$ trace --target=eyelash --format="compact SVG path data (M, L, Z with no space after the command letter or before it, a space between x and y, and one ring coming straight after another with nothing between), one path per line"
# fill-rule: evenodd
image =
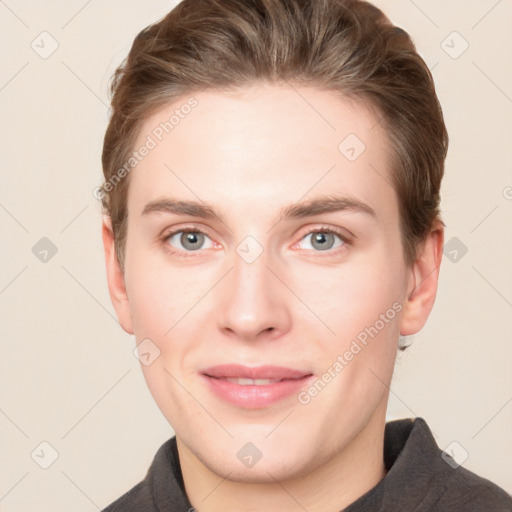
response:
M196 252L199 253L202 251L186 251L174 249L168 242L171 237L178 233L199 233L208 236L208 234L198 228L188 227L183 228L168 232L163 236L162 241L166 249L172 254L179 257L194 257L199 256L192 253ZM305 238L305 237L314 233L331 233L337 235L343 243L343 245L333 250L329 249L325 251L313 251L318 253L325 252L330 254L335 253L340 249L343 249L344 246L350 245L350 243L346 236L339 230L326 226L321 226L305 233L300 239L300 241Z

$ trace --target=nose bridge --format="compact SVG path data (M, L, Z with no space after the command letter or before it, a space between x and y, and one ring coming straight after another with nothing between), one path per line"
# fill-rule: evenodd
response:
M238 246L233 259L233 269L232 273L233 289L234 294L241 295L237 298L241 300L244 296L253 298L257 295L266 295L265 290L270 291L269 274L272 274L267 267L269 263L268 253L262 250L258 250L251 241L245 241Z
M232 260L232 269L227 278L222 291L222 299L219 303L221 310L218 316L221 328L228 328L242 337L248 338L254 338L261 332L271 329L279 331L285 328L285 322L288 317L282 287L278 280L267 266L273 266L268 253L254 237L248 236L237 245Z

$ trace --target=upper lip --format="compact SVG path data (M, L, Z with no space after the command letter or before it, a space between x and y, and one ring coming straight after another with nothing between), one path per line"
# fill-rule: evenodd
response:
M237 378L260 379L270 379L274 380L291 379L296 379L311 375L311 373L306 372L290 368L277 366L267 365L255 367L249 367L237 364L226 364L207 368L201 371L201 373L211 377L222 378Z

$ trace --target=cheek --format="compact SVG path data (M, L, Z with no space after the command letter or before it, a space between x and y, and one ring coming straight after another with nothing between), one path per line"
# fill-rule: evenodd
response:
M331 284L328 290L329 299L328 308L324 310L324 320L336 334L318 338L317 358L322 361L321 372L329 373L334 377L320 400L325 404L334 403L355 415L362 414L376 406L382 399L390 382L395 362L400 326L401 312L403 308L398 287L392 273L376 268L365 273L354 272L338 282Z
M126 286L134 328L137 338L154 336L156 340L163 338L179 319L183 317L191 306L190 301L198 300L199 294L196 290L199 280L188 271L174 265L170 265L163 252L148 248L137 248L135 243L127 246L126 277Z
M397 280L401 270L398 266L391 264L381 257L374 258L366 257L346 266L340 266L338 270L329 269L323 278L316 282L324 282L320 290L317 283L316 293L320 292L322 309L327 316L342 330L336 334L346 332L346 327L358 325L362 328L370 322L374 322L401 297L401 281Z
M131 274L130 284L127 284L127 290L135 333L138 340L142 337L148 337L156 341L166 333L172 326L174 316L173 307L177 303L177 299L172 289L167 286L165 280L157 279L155 273L144 271Z
M339 355L347 354L347 366L350 371L344 373L348 377L358 367L363 381L367 378L369 368L373 368L377 374L387 375L394 362L399 334L401 313L403 309L403 286L401 276L404 272L399 255L387 256L383 250L360 257L349 265L340 266L338 270L325 270L325 275L317 279L316 292L309 295L305 300L329 328L331 332L319 337L317 355L321 357L326 368L330 367L337 359Z

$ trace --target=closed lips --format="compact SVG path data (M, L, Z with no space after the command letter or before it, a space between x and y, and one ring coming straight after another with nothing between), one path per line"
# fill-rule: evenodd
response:
M282 400L291 399L308 380L312 378L312 373L286 367L270 366L270 365L254 367L231 364L214 366L206 369L201 372L209 388L215 395L231 405L241 409L265 409Z
M241 385L266 385L271 384L285 380L297 380L311 375L311 373L285 367L273 366L268 365L256 367L251 367L234 364L219 365L205 369L201 373L205 376L224 380Z
M288 379L273 380L275 379L261 379L239 378L225 378L226 381L241 385L267 385L283 381Z

